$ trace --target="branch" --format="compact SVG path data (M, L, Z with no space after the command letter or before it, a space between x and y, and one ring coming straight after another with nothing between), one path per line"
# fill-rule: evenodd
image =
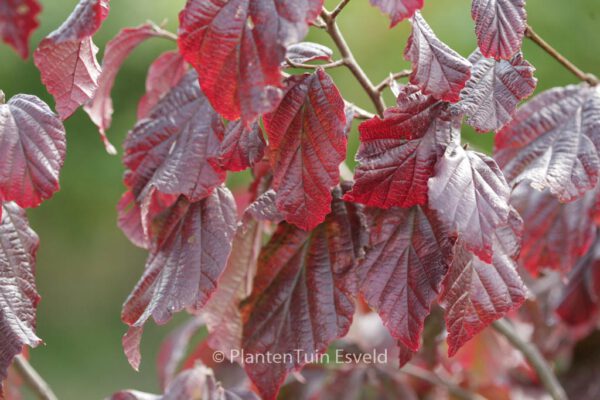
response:
M411 70L405 70L392 74L376 86L376 90L380 93L384 91L387 87L391 86L393 82L399 79L404 78L409 76L412 72Z
M331 13L330 16L331 18L335 20L337 17L345 7L349 4L350 0L342 0Z
M432 372L410 364L406 364L401 370L401 372L435 386L444 387L455 397L464 400L485 400L485 398L476 393L472 393L458 386L453 383L443 379L438 375Z
M330 36L340 52L345 66L350 70L372 101L379 115L382 116L386 107L381 95L357 62L339 28L335 20L334 14L327 11L328 10L323 10L321 16L326 24L325 30ZM341 5L348 2L342 2Z
M600 84L600 80L598 78L591 74L586 73L580 69L555 49L535 32L532 27L528 25L524 35L535 43L547 53L554 58L566 68L581 80L584 81L593 86Z
M13 366L23 380L25 385L32 390L37 397L42 400L57 400L57 398L50 387L34 368L31 365L23 355L19 355L14 358Z
M314 70L319 68L326 69L336 68L345 65L344 60L338 60L330 63L318 65L299 63L297 63L286 57L286 62L291 68L306 69L310 69Z
M351 104L352 107L354 111L354 117L355 119L364 120L368 120L374 118L375 115L353 104Z
M147 23L151 25L153 29L157 34L158 37L161 37L172 41L177 42L178 38L177 35L171 32L166 30L160 25L159 25L152 21L147 21ZM163 24L167 21L164 21L163 23Z
M519 337L507 320L502 319L494 322L492 325L495 330L506 338L514 347L520 351L527 360L530 365L536 372L540 380L552 398L554 400L568 400L565 392L551 368L535 346Z

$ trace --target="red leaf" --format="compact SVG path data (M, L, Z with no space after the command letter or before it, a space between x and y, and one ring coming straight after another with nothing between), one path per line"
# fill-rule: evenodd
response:
M0 92L0 160L0 199L7 201L14 201L22 207L36 207L59 190L59 174L64 162L66 149L66 139L64 126L60 120L45 103L35 96L27 95L16 95L7 104L3 104L3 93Z
M522 181L530 181L532 186L538 190L548 189L563 202L573 201L597 186L600 167L600 133L600 95L596 89L581 85L552 89L539 95L519 109L512 122L499 132L495 141L495 156L503 170L508 181L514 185Z
M29 52L29 40L33 32L38 28L39 24L37 17L42 9L37 0L5 0L0 3L0 36L4 42L12 46L15 50L23 59L27 59Z
M216 282L223 270L230 252L237 217L233 195L223 186L214 190L210 196L200 202L190 203L182 197L168 210L164 212L153 221L151 254L148 259L145 272L123 307L122 320L131 326L141 327L149 317L153 317L158 324L167 323L172 314L185 308L197 310L203 306L216 287Z
M525 0L473 0L472 7L472 16L475 22L479 48L485 57L509 60L520 50L526 27L526 21Z
M246 123L254 122L261 114L272 111L277 105L281 97L281 78L280 65L285 60L286 46L299 41L305 36L309 25L321 12L323 0L282 0L275 3L271 0L188 0L185 8L180 15L179 44L180 51L188 62L197 69L202 89L217 112L229 120L236 120L240 118Z
M336 188L332 212L325 221L311 232L307 232L285 222L279 225L278 229L261 253L259 259L257 276L252 294L247 301L243 312L244 320L242 347L246 355L267 354L289 354L284 363L260 363L244 364L249 376L266 400L274 400L287 374L293 370L301 368L305 364L303 357L294 357L297 351L308 356L324 352L330 342L346 333L350 325L354 311L354 299L357 289L355 269L366 241L364 225L359 208L352 204L341 201L341 190Z
M126 28L120 31L118 35L108 42L104 54L104 58L102 64L102 71L98 79L98 86L93 97L90 101L84 108L94 123L98 126L102 138L107 150L111 154L116 154L116 151L106 137L105 133L112 123L113 105L111 94L114 82L123 62L136 47L146 40L152 37L159 36L159 32L150 24L145 24L135 28Z
M222 168L231 171L241 171L254 166L258 162L263 159L266 145L259 123L252 123L250 127L247 127L240 121L229 122L227 126L221 148L219 160Z
M449 147L444 156L436 166L435 176L429 180L429 204L432 209L436 210L441 221L451 227L451 230L458 233L467 249L473 252L485 262L490 263L492 259L492 244L495 230L507 222L510 209L508 205L510 190L501 171L494 160L483 154L471 151L466 151L456 144L454 148Z
M423 6L425 0L370 0L371 4L381 9L381 11L389 16L391 20L390 28L394 27L397 24L404 19L412 17L416 11L420 10Z
M148 116L162 97L178 84L185 74L187 70L187 64L178 51L167 51L157 58L152 64L149 69L146 81L146 93L140 101L138 107L137 118L140 120Z
M310 230L322 222L330 210L332 188L339 183L339 165L345 160L347 140L345 133L346 118L344 102L332 79L320 68L316 73L291 76L287 81L286 93L277 109L264 117L264 124L269 140L269 154L274 176L273 187L277 193L276 205L285 215L287 221L303 229Z
M533 78L534 69L528 62L524 60L521 53L516 54L510 61L497 61L484 57L477 49L469 59L473 65L473 74L462 93L460 105L468 117L468 123L479 131L485 131L498 130L511 120L519 102L532 94L537 84L537 79Z
M466 342L494 321L504 316L510 311L519 307L526 300L526 289L518 273L515 260L519 250L521 237L522 221L513 209L508 224L500 227L495 231L493 243L494 256L491 263L486 263L468 251L463 242L459 241L455 258L444 283L444 290L440 297L440 303L446 310L445 316L448 333L449 355L452 356Z
M593 220L590 216L595 200L595 195L594 191L588 192L582 199L566 204L562 204L548 191L540 192L531 188L527 185L521 184L514 189L511 198L511 203L519 212L526 222L523 238L523 247L520 254L519 261L523 267L536 276L544 267L566 273L574 267L578 259L586 253L596 237L596 228Z
M387 210L372 209L367 214L371 231L369 247L365 259L360 266L359 272L361 284L361 291L369 305L376 310L394 338L399 339L410 351L417 351L420 346L420 340L425 318L429 314L431 304L438 296L441 283L452 261L454 241L432 211L416 206L408 209L395 208Z
M413 30L404 52L405 58L412 63L413 70L410 76L410 82L420 87L424 94L431 95L440 100L455 102L459 100L461 91L471 76L471 63L465 59L438 39L420 13L416 12L412 19Z
M306 42L299 43L288 46L285 59L291 61L296 64L304 64L313 61L321 60L324 61L332 61L333 51L329 48L318 43Z
M109 8L109 0L81 0L67 20L56 30L44 39L34 53L34 61L41 74L42 81L49 93L53 95L58 113L63 120L71 116L79 106L86 104L94 95L97 88L101 69L96 59L97 48L92 41L92 37L99 28L108 14Z
M147 239L142 220L142 211L140 206L137 202L132 192L128 190L122 196L117 206L118 216L118 226L132 243L137 246L143 248L148 248L149 244Z
M0 384L7 376L7 370L14 357L22 352L24 346L36 347L42 341L35 335L36 309L40 298L36 290L34 273L36 252L39 244L38 235L30 228L24 210L12 202L2 203L1 209L0 238L0 285L2 292L0 299Z
M197 201L209 195L211 191L225 180L226 174L218 165L218 158L224 127L221 118L217 115L203 95L198 85L196 75L192 70L160 101L148 117L138 122L126 139L124 161L129 170L126 176L126 183L132 190L138 202L149 198L154 189L165 195L176 197L183 194L191 201Z
M356 158L358 165L355 170L355 183L351 191L345 195L344 199L382 208L387 208L395 206L408 207L427 204L427 181L433 175L435 163L442 155L456 133L454 124L446 113L446 105L429 96L422 95L415 86L404 86L398 98L397 106L386 110L384 120L376 117L359 125L361 143Z

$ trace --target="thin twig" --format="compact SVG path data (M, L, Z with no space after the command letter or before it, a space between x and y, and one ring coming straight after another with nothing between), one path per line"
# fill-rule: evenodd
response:
M501 319L492 324L493 328L510 342L514 347L520 351L527 360L530 365L536 372L541 382L546 389L553 400L568 400L565 392L551 368L535 346L519 337L507 320Z
M166 30L161 26L152 21L147 21L152 27L155 32L156 32L158 37L161 37L172 41L177 42L178 38L177 35L171 32ZM163 26L164 24L166 22L163 22Z
M32 390L37 397L42 400L57 400L57 398L50 387L34 368L31 365L24 356L20 355L15 357L13 364L14 368L23 380L25 385Z
M352 105L352 106L354 110L354 117L355 119L364 120L368 120L374 118L375 116L374 114L367 111L353 104Z
M547 53L554 58L581 80L584 81L593 86L600 84L600 80L598 78L591 74L586 73L580 69L555 49L535 32L532 27L528 25L525 32L525 36L531 40L544 50Z
M464 400L485 400L485 398L475 393L470 392L461 388L453 383L443 379L438 375L432 372L410 364L406 364L401 370L403 373L436 386L444 387L455 397Z
M336 68L345 65L344 60L338 60L330 63L317 65L300 63L297 63L286 57L286 63L292 68L305 69L309 69L313 70L321 68L326 69Z
M338 26L332 13L328 12L327 10L323 10L321 16L327 25L326 30L336 45L342 56L345 65L353 74L372 101L379 115L382 116L386 107L382 97L366 74L357 62Z
M331 13L330 15L332 19L336 19L337 17L348 4L349 4L350 0L342 0L335 8Z
M392 74L376 86L376 90L380 93L384 91L387 87L391 86L393 82L399 79L401 79L409 76L412 72L411 70L405 70Z

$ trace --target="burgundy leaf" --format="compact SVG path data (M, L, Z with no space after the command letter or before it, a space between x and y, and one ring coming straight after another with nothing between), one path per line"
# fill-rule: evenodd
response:
M152 64L149 69L146 81L146 93L140 101L138 108L137 117L140 120L148 116L161 98L171 90L183 77L187 70L187 64L178 51L167 51L157 58Z
M440 297L440 304L445 308L445 316L448 335L449 355L452 356L466 342L494 321L504 316L510 311L519 307L526 300L526 289L517 271L515 259L519 251L523 221L513 209L508 223L498 228L494 234L493 245L494 255L491 263L486 263L466 249L463 242L459 240L454 260L444 283L444 290Z
M0 199L7 201L13 201L22 207L36 207L59 190L59 174L64 162L66 149L66 139L64 126L60 120L43 101L33 95L16 95L7 104L3 104L3 93L0 92L0 161Z
M266 145L260 125L256 122L247 127L240 120L228 123L221 146L220 159L219 157L220 165L225 169L231 171L241 171L251 167L262 159L264 155Z
M391 20L390 28L394 27L397 24L404 19L412 17L416 11L420 10L423 6L425 0L370 0L371 4L381 9L381 11L389 16Z
M155 219L152 227L153 237L150 255L148 259L145 272L123 307L122 320L131 326L140 327L152 316L157 323L164 324L170 319L172 314L185 308L197 310L203 306L216 287L216 282L224 268L230 252L237 217L233 195L224 187L217 187L210 196L198 202L190 203L182 197L168 210Z
M295 64L304 64L313 61L321 60L322 61L332 61L333 51L327 47L318 43L306 42L302 42L300 43L292 44L287 49L285 58Z
M287 221L303 229L310 230L323 221L330 210L332 188L339 183L339 165L345 160L347 140L345 133L346 118L344 102L332 79L320 68L315 73L291 76L287 81L286 93L277 109L264 117L264 124L269 140L269 155L274 175L273 187L277 193L276 205L285 215Z
M341 201L341 190L336 188L332 212L323 223L310 232L305 231L285 222L279 225L278 229L259 256L258 269L252 295L246 302L243 312L244 320L242 347L246 354L253 355L270 353L277 354L291 354L281 363L260 363L246 364L245 368L249 376L266 400L274 400L288 372L303 367L303 357L292 359L297 350L308 356L324 352L331 341L346 334L354 312L354 299L357 289L355 270L366 241L364 223L360 208L352 204Z
M143 326L141 327L131 326L126 333L122 336L122 346L127 360L131 366L135 371L139 371L139 368L141 364L141 353L140 348L143 332Z
M600 94L596 89L581 85L552 89L539 95L519 109L512 121L497 134L495 142L495 156L503 170L508 181L514 185L522 181L530 181L532 186L539 190L548 189L563 202L573 201L597 186L600 167Z
M526 21L525 0L473 0L472 7L472 16L475 22L479 48L485 57L509 60L520 50L526 27Z
M179 47L184 57L198 72L202 89L217 112L229 120L236 120L240 118L246 123L254 122L260 115L273 110L277 105L281 97L281 78L280 65L284 61L287 46L302 40L308 29L308 25L320 14L324 0L282 0L275 3L271 0L188 0L185 9L180 13Z
M368 304L378 312L391 334L410 350L415 352L419 349L424 320L429 313L431 304L438 296L441 283L452 261L454 241L450 236L444 225L440 223L432 211L416 206L408 209L394 208L387 210L371 209L367 214L371 233L369 248L359 270L361 290Z
M42 81L49 93L53 95L58 113L63 120L71 116L78 107L87 103L93 97L98 85L101 69L96 59L97 48L92 41L92 37L99 28L108 14L109 8L109 0L81 0L69 17L59 28L43 39L34 54L35 64L40 71Z
M35 335L36 309L40 298L36 290L34 277L36 252L39 244L38 236L30 227L24 210L12 202L5 202L1 207L0 240L0 285L1 289L0 304L0 384L7 376L7 370L14 357L23 351L24 346L36 347L42 341Z
M492 246L494 233L496 229L507 222L510 209L508 205L510 190L501 171L494 160L483 154L471 151L466 151L457 144L454 148L449 147L444 156L437 164L435 170L435 176L429 180L429 204L432 209L436 210L441 221L450 226L452 230L458 233L467 249L472 251L484 261L488 263L492 262Z
M412 19L413 30L404 52L405 58L412 63L412 72L410 76L410 82L420 88L424 94L433 96L437 99L452 102L459 101L461 91L471 76L471 63L465 59L438 39L420 13L416 12Z
M29 40L33 32L38 28L39 24L37 17L42 9L37 0L5 0L0 3L0 36L4 42L12 46L19 55L25 60L29 54Z
M191 70L156 106L148 118L138 122L126 139L124 161L130 172L126 176L126 183L132 190L137 200L148 199L154 188L162 194L174 196L183 195L191 201L197 201L208 196L213 189L225 180L225 172L218 165L218 157L224 130L223 122L203 95L198 85L196 74Z
M398 98L397 106L386 110L384 120L376 117L359 125L361 143L356 158L358 165L355 170L355 183L351 191L345 195L344 199L382 208L387 208L395 206L408 207L427 204L427 181L433 175L435 163L443 155L455 132L450 116L445 112L446 105L429 96L422 95L415 86L404 86Z
M134 194L129 189L122 196L117 206L118 216L118 226L132 243L137 246L143 248L148 248L149 244L145 233L142 218L142 213L141 206L136 201Z
M109 153L116 154L114 147L108 142L105 133L112 123L113 105L111 93L116 77L124 61L135 48L146 40L152 37L159 36L159 32L149 23L133 28L126 28L120 31L118 35L108 42L104 54L102 65L102 71L98 79L98 86L92 99L84 108L94 123L98 126L102 138Z
M592 322L593 318L597 316L600 309L600 241L596 240L594 244L586 254L579 260L577 265L573 270L569 278L569 282L563 291L562 297L556 310L561 319L570 325L579 325Z
M250 216L258 221L267 221L276 223L280 223L285 219L276 207L275 203L277 195L274 190L270 189L261 195L248 207L246 211Z
M593 220L590 216L595 200L595 192L589 192L582 198L572 203L562 204L548 191L540 192L531 188L527 185L521 184L512 192L511 203L519 212L526 222L523 238L523 245L519 259L520 264L534 275L545 268L566 272L570 271L575 265L578 259L586 253L596 237L596 228Z
M473 65L473 71L472 76L461 94L461 100L459 104L468 117L468 123L479 131L485 131L498 130L511 120L519 102L532 94L537 84L537 79L533 78L534 69L528 62L524 60L521 53L516 54L510 61L497 61L484 57L477 49L469 59Z

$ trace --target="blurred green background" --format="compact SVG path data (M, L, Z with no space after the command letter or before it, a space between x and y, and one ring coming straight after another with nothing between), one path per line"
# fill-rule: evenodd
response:
M38 314L38 332L47 344L31 352L32 363L49 382L62 400L100 399L120 389L130 387L153 392L158 391L154 362L160 341L182 316L165 328L148 323L142 346L143 360L141 373L135 373L128 365L122 353L120 340L125 328L119 318L122 303L143 271L146 253L131 245L117 227L115 206L123 189L121 180L123 169L120 158L106 155L94 126L81 109L66 124L68 139L68 154L61 178L62 190L42 206L29 212L32 225L41 237L37 268L38 289L43 297ZM600 34L600 0L528 0L529 22L541 35L584 70L600 75L600 54L597 45ZM375 83L389 74L408 67L402 56L410 25L405 21L392 30L388 29L389 21L365 0L353 0L340 18L340 25L358 60ZM109 137L118 148L134 123L137 103L143 92L147 67L155 57L175 44L157 39L141 46L126 62L117 80L113 93L116 113ZM159 23L166 19L168 29L176 31L177 15L185 0L112 0L110 15L94 39L100 50L122 27L135 26L149 19ZM476 46L469 0L426 0L423 13L440 39L467 57ZM0 45L0 87L8 97L18 93L33 93L53 105L53 101L40 82L39 74L31 60L24 62L7 46ZM538 91L554 86L577 82L574 77L534 45L526 41L524 47L525 56L537 69ZM30 41L33 50L42 38L60 25L76 4L77 0L42 0L41 26ZM338 69L330 71L345 98L367 109L372 109L367 98L348 71ZM492 135L478 135L464 128L463 139L486 151L491 149ZM321 31L311 31L307 40L332 45ZM348 159L353 159L357 134L355 125ZM331 8L337 1L327 1L327 6ZM387 104L392 104L390 93Z

